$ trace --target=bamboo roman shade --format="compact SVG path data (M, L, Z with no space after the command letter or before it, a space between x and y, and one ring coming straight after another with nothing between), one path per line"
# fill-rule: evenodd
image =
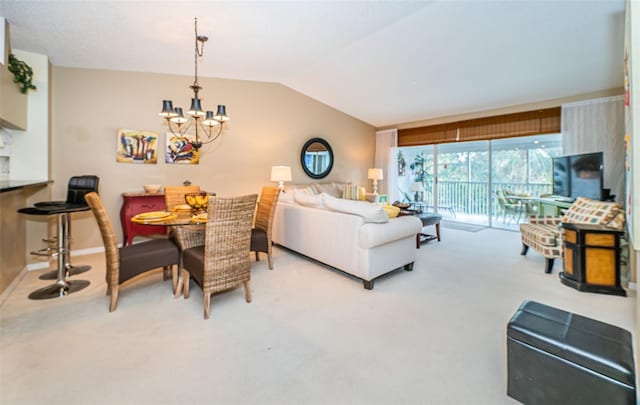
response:
M398 146L413 146L455 142L487 140L552 133L560 133L560 120L561 110L560 106L548 109L529 111L467 120L429 126L398 130Z

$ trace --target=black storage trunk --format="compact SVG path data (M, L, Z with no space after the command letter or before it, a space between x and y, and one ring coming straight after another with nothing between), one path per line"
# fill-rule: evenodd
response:
M510 321L507 328L508 396L526 404L636 404L635 375L631 334L624 329L532 301L525 301Z

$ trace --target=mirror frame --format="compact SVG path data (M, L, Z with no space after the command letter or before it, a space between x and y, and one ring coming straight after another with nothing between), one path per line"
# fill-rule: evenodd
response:
M316 137L308 140L304 145L301 151L300 161L303 169L306 174L310 177L314 179L321 179L327 176L331 171L333 166L334 160L334 155L332 149L327 141L321 138ZM330 160L327 169L320 173L314 173L309 170L305 165L305 154L310 145L314 143L319 143L323 145L328 151Z

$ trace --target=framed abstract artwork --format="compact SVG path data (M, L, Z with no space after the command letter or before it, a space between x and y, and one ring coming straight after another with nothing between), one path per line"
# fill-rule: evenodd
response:
M194 136L188 134L184 136L175 135L172 133L166 133L165 163L172 164L199 164L199 151L194 148L190 142L190 141Z
M149 131L125 129L118 129L117 136L117 150L116 161L122 163L133 163L156 164L158 159L159 137L157 133Z

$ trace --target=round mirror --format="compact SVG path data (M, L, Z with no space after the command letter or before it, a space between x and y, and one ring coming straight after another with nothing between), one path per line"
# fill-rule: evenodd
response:
M332 169L333 163L333 152L328 142L320 138L312 138L305 143L301 152L301 162L303 169L308 176L315 179L320 179L326 177Z

